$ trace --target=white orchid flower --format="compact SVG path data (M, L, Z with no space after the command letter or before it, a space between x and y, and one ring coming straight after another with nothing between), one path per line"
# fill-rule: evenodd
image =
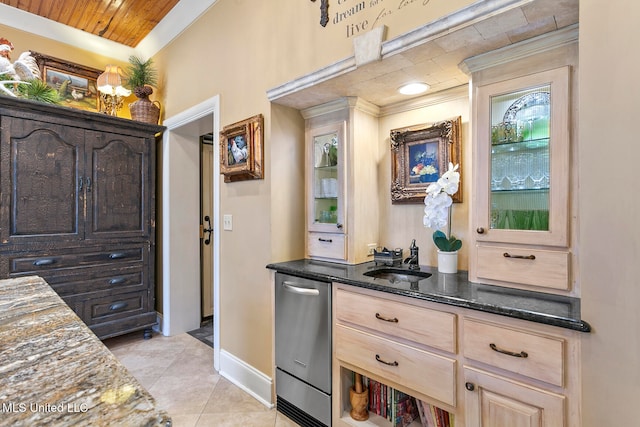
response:
M438 179L438 183L441 188L448 194L452 195L456 193L458 189L460 178L460 173L457 171L460 165L456 164L455 166L451 163L449 163L449 169Z

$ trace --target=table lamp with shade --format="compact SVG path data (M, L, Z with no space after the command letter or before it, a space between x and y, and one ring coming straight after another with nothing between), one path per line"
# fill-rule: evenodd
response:
M107 65L104 72L97 77L97 86L102 102L101 112L114 116L117 116L117 111L123 106L123 98L128 97L132 91L122 86L122 71L120 67L116 65Z

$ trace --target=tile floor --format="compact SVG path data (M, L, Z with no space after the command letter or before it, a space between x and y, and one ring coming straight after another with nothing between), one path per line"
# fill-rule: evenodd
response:
M213 368L213 349L187 333L169 337L156 334L149 340L142 340L142 333L135 333L109 339L103 342L121 362L154 397L159 408L166 410L172 418L174 427L207 427L211 426L232 427L244 426L267 427L297 427L298 425L274 409L269 409L257 400L218 374Z

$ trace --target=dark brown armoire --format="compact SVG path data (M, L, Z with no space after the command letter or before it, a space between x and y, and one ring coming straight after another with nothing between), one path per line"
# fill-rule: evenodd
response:
M164 128L102 114L10 98L1 96L0 104L0 278L36 275L42 276L98 337L102 339L138 330L144 330L147 337L156 321L154 302L155 214L155 140Z

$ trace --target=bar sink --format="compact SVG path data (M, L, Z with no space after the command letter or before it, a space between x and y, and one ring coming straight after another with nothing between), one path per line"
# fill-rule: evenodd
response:
M432 274L426 272L396 268L390 268L380 268L362 273L366 276L378 279L383 279L387 280L391 283L404 282L416 282L432 276Z

